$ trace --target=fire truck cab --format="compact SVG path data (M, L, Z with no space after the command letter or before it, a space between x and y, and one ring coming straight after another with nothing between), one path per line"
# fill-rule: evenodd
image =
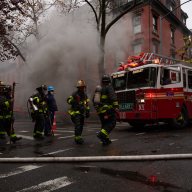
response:
M178 61L155 54L151 53L142 53L142 55L129 57L127 62L121 65L117 71L111 75L112 79L112 83L118 98L120 110L116 120L120 121L127 122L134 127L142 127L148 124L163 122L168 123L171 127L182 128L186 127L192 117L192 67L188 64L184 64L180 61Z

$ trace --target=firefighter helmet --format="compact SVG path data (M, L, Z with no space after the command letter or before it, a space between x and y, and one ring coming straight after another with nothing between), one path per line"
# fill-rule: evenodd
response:
M47 86L45 85L41 85L42 89L46 91L47 90Z
M97 85L95 91L96 92L101 92L102 87L99 85Z
M81 87L86 87L85 81L83 80L78 80L77 83L76 87L78 88Z
M0 88L0 92L4 94L9 93L10 93L12 89L10 85L1 85Z
M43 92L47 90L47 86L45 85L41 85L41 86L36 88L37 91L39 92Z
M52 86L48 86L48 91L54 91L54 87Z
M111 81L111 79L109 75L105 74L106 75L103 75L101 80L103 84L104 83L110 83Z

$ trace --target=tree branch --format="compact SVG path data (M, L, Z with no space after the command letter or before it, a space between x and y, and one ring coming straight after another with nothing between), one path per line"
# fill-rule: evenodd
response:
M3 38L11 44L17 51L20 56L25 63L26 59L25 58L17 46L10 40L5 36L2 36L2 38Z
M129 7L123 12L120 14L107 25L105 31L105 37L107 33L112 26L120 19L127 13L137 6L143 3L144 2L139 2L137 5L136 2L138 0L134 0L133 4Z
M84 0L91 8L95 16L96 21L97 25L97 29L99 29L99 22L98 18L97 13L93 6L88 0Z

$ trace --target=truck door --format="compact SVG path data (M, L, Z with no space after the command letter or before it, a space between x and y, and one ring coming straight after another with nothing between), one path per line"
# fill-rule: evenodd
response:
M179 67L163 67L161 68L160 77L160 88L157 94L158 110L158 118L162 119L173 118L175 117L177 113L176 108L177 106L179 108L180 103L178 103L177 99L181 91L179 88L180 86L181 88L181 68Z
M186 104L189 116L190 117L192 117L192 70L188 69L186 69L185 72L186 80L186 84L184 90L185 94Z

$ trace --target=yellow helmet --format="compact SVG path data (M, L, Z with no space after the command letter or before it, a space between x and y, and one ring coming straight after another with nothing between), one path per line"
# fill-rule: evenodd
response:
M0 81L0 85L4 85L4 82L2 81Z
M86 87L85 81L83 80L78 80L77 83L76 87L78 88L79 87Z

